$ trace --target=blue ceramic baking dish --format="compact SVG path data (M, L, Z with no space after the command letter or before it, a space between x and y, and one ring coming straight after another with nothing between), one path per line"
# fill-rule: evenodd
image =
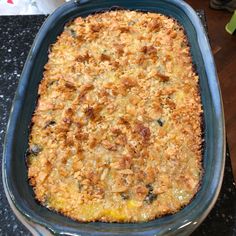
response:
M205 31L198 17L192 8L183 1L173 0L99 0L82 0L80 1L66 3L49 16L41 28L34 42L24 67L12 107L5 140L2 171L5 191L9 202L15 213L34 235L47 235L51 234L62 235L123 235L144 236L159 235L189 235L205 218L213 206L219 193L224 172L225 152L225 133L223 109L220 89L213 58ZM51 44L55 42L56 38L62 31L66 23L78 16L85 16L103 10L109 10L116 6L128 9L162 13L178 20L185 30L190 44L193 61L200 78L200 90L204 113L203 121L204 131L203 165L204 173L200 189L190 204L174 215L170 215L145 223L122 224L118 223L84 223L76 222L39 205L35 200L33 192L27 181L27 170L25 160L25 155L27 148L30 120L36 104L38 84L42 78L44 66L48 58L48 51Z

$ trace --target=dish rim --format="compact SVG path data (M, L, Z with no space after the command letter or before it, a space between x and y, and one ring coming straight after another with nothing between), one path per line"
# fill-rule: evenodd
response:
M4 144L2 168L2 175L4 188L8 201L17 217L27 225L27 223L31 232L35 230L34 234L40 234L43 229L47 229L51 232L61 234L66 234L59 229L54 229L53 226L48 223L41 222L36 219L32 219L25 211L20 208L11 192L8 182L7 172L5 167L7 160L8 149L11 148L14 130L17 125L16 117L20 114L19 104L23 98L21 94L24 94L25 86L28 81L25 78L32 67L32 55L38 50L43 42L44 34L41 33L46 30L48 31L52 22L58 18L58 14L62 13L65 7L73 6L77 7L88 2L94 2L90 0L84 0L77 2L77 1L65 3L52 14L48 17L41 27L34 41L24 66L16 93L10 113ZM216 91L216 95L217 101L212 102L218 105L214 106L214 107L218 108L218 117L220 117L219 123L220 123L219 131L222 135L222 146L220 147L222 159L220 164L221 168L218 172L218 184L215 190L215 194L207 208L201 216L201 219L196 224L190 223L183 227L193 226L191 232L204 220L212 208L216 201L222 184L224 170L225 154L225 131L223 107L219 83L213 58L205 31L200 20L194 10L185 2L176 0L165 0L179 7L185 12L187 16L191 15L191 19L189 18L197 33L197 40L199 45L201 45L200 50L203 60L208 80L213 77L209 84L211 91ZM146 231L142 231L141 234L137 234L137 232L133 232L129 235L144 235ZM35 225L31 226L35 223L41 230L37 232ZM208 52L209 57L203 57L204 52ZM212 66L211 70L206 66L207 64ZM99 231L96 235L101 235ZM139 222L134 224L140 224Z

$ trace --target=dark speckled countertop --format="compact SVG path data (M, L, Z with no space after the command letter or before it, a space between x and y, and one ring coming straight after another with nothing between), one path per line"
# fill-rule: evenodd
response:
M2 158L2 152L4 136L13 98L15 93L22 69L31 46L37 32L47 16L35 15L33 16L0 16L0 156L0 165ZM200 226L191 236L209 236L229 236L236 235L236 189L233 180L229 154L227 152L226 161L226 165L222 189L219 197L215 206L203 223ZM0 236L5 235L10 236L25 235L23 236L31 235L27 229L16 219L8 204L4 193L2 181L0 181Z

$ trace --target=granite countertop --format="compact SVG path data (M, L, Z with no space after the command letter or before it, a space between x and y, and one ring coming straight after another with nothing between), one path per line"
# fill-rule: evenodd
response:
M46 16L38 15L33 16L0 16L0 66L1 70L0 75L0 156L0 165L2 160L2 154L3 142L12 101L14 96L23 66L33 41L40 27L46 18ZM232 174L229 154L227 151L226 161L226 165L222 189L219 197L215 206L205 220L192 235L193 236L209 235L216 236L229 236L236 235L236 190ZM22 235L31 235L27 229L17 220L10 208L4 193L2 181L0 181L0 235L15 235L13 236Z

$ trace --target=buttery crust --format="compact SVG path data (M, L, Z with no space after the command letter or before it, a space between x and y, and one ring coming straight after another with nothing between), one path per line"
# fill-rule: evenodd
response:
M64 31L57 39L56 43L51 47L43 78L38 91L39 96L38 104L32 119L32 127L29 140L28 169L29 180L34 189L36 199L42 204L67 216L80 221L132 222L147 221L163 215L176 212L189 203L198 189L202 172L201 162L202 158L201 147L202 142L201 120L202 108L198 85L199 78L193 69L189 46L182 28L175 20L160 14L121 10L92 15L85 18L77 18L65 27Z

